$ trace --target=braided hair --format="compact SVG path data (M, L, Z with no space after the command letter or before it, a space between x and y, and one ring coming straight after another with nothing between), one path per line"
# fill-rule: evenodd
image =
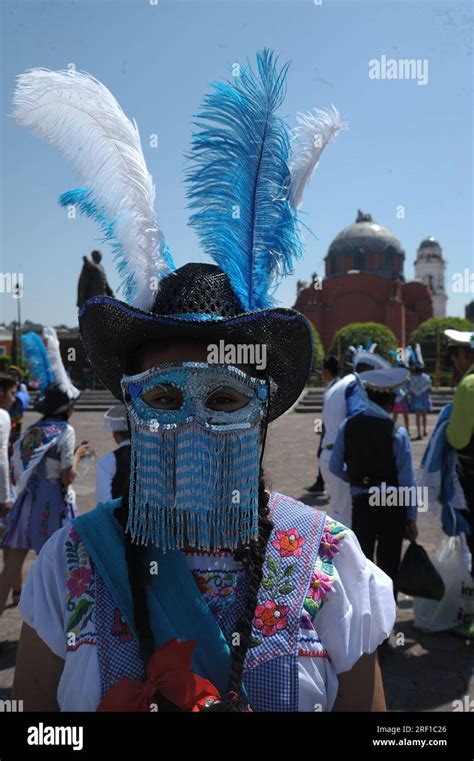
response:
M250 643L252 626L263 569L266 547L273 525L269 519L269 503L270 495L266 488L263 472L261 468L259 481L258 518L259 535L257 540L250 542L248 546L240 548L234 553L234 559L241 561L248 575L249 584L245 608L237 624L236 639L238 644L232 648L232 660L228 688L229 698L203 710L215 712L238 712L248 710L240 695L240 689L245 659ZM139 653L145 667L155 650L154 640L149 618L149 614L146 597L146 589L148 575L141 561L142 551L141 546L132 542L130 534L125 533L125 545L127 569L132 596L135 625L139 642ZM115 516L125 532L128 519L128 501L129 497L128 492L123 495L120 506L115 510ZM153 699L160 711L179 711L180 709L157 691Z
M243 701L240 695L240 689L244 667L245 659L251 640L252 627L258 595L263 573L263 567L266 548L273 526L269 518L269 503L270 495L266 488L263 471L261 467L259 483L258 522L258 539L234 553L234 558L241 561L248 574L249 584L246 605L242 615L237 624L237 646L233 647L231 668L228 687L229 698L222 702L213 704L204 710L210 712L239 712L247 710L247 706Z

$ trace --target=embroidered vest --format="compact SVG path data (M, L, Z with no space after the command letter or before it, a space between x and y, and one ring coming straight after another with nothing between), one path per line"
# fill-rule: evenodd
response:
M270 503L271 516L274 526L267 548L263 573L253 625L251 646L246 657L243 681L253 709L257 711L298 711L298 656L328 657L311 623L330 591L333 574L332 560L344 535L345 527L333 521L325 521L325 514L281 494L273 494ZM68 562L68 592L67 609L71 614L65 626L69 636L74 631L73 644L68 648L74 650L82 644L97 644L102 696L121 678L144 679L144 668L138 653L138 645L97 569L93 565L74 527L66 543L66 554ZM245 605L247 579L243 572L239 579L232 604L211 609L230 645L239 618ZM90 623L93 619L95 626L95 635L91 640Z

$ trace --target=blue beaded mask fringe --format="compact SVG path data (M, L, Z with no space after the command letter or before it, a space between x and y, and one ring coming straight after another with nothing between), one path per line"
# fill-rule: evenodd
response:
M234 548L258 537L258 493L261 423L266 409L267 389L264 381L249 376L234 367L209 366L205 363L181 363L177 365L164 365L136 376L124 377L122 384L129 414L131 431L131 462L128 530L134 541L145 545L151 543L163 549L180 549L186 544L204 549ZM223 386L234 388L250 400L244 407L233 412L213 411L205 408L205 400L212 391ZM178 410L158 409L147 404L143 399L143 393L161 385L172 385L180 389L184 402Z

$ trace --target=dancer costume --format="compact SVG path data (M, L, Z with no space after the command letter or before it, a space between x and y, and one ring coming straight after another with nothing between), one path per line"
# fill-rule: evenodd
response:
M346 526L351 528L352 514L352 501L349 484L336 476L330 471L329 463L334 445L340 426L347 417L365 410L365 402L357 386L354 373L360 363L366 364L375 369L380 369L388 367L389 363L375 351L377 344L367 340L365 347L361 345L348 347L352 357L353 373L349 373L325 391L324 395L322 416L325 432L322 442L322 450L320 458L320 465L323 478L330 492L331 515Z
M393 408L393 414L409 414L408 389L408 381L398 389ZM394 362L394 366L397 367L408 368L414 351L412 347L408 346L406 349L400 348L396 351L390 349L389 352Z
M333 475L349 484L352 500L352 527L367 557L373 559L377 539L377 564L393 579L395 589L400 559L403 537L408 520L417 521L417 503L413 493L416 483L409 437L404 427L395 427L391 415L368 397L365 387L384 393L394 393L407 379L409 372L406 368L390 368L363 372L356 378L364 404L364 411L347 418L341 425L333 449L329 466ZM388 498L386 504L375 508L371 499L374 488L381 495L387 487L407 488L408 495L400 505L395 498L395 508Z
M154 188L146 168L137 131L105 87L85 74L35 70L20 77L15 103L17 120L58 145L73 161L85 186L63 196L63 203L74 203L97 220L112 241L123 280L124 302L108 297L92 297L80 312L81 333L91 364L101 381L126 405L131 429L131 476L128 502L105 502L50 539L32 570L20 605L24 619L65 663L58 690L60 710L154 710L158 694L178 711L228 705L234 710L277 711L331 710L337 693L337 674L350 669L363 653L372 652L390 632L395 616L390 580L363 557L354 535L328 516L281 494L270 495L267 516L257 478L267 424L291 407L303 389L312 364L311 326L299 312L274 306L270 293L283 275L290 273L302 247L296 209L323 147L342 127L335 110L305 114L291 135L276 113L283 99L286 67L279 69L271 52L258 54L256 74L247 66L232 81L215 84L199 115L199 130L194 134L188 178L192 220L205 250L217 264L187 264L176 270L153 209ZM267 367L260 377L234 366L185 361L161 364L138 374L129 363L136 349L150 341L172 343L178 340L267 346ZM149 629L135 619L137 578L130 564L130 557L144 569L157 562L158 573L141 574ZM261 579L252 592L250 568L258 546L264 547ZM247 400L246 405L228 412L218 409L223 390ZM163 409L152 405L165 394L180 402ZM251 593L256 603L246 619ZM235 685L239 657L243 669Z
M66 373L61 359L58 339L54 328L45 327L43 331L44 341L35 333L25 334L22 338L23 352L29 366L31 377L40 380L40 395L34 409L43 414L42 418L29 426L15 445L12 462L17 492L17 496L7 521L2 546L17 549L34 549L38 554L43 545L55 531L70 523L77 513L74 491L69 487L65 487L60 480L61 471L72 466L75 446L75 435L73 427L59 416L68 409L81 393L73 386Z
M423 372L424 364L420 346L418 343L415 348L409 347L410 353L410 362L413 366L413 370L409 381L408 382L407 390L410 397L409 402L409 408L410 412L432 412L432 407L431 394L432 382L430 376Z

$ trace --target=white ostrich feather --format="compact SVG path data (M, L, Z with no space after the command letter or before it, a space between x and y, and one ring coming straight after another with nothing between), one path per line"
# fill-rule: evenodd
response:
M53 373L56 381L62 390L68 395L70 399L76 399L81 393L72 383L66 372L62 361L59 342L56 331L53 327L45 326L42 333L46 343L46 349Z
M424 362L421 347L419 343L417 343L415 347L415 352L417 360L421 365L424 365Z
M321 155L328 143L336 137L340 131L347 128L343 122L337 109L333 106L327 109L314 109L310 112L297 114L298 126L291 131L291 156L289 165L291 180L290 185L292 206L297 209L301 206L303 194L319 162Z
M52 71L44 69L32 69L19 76L15 93L13 115L19 124L53 143L73 165L82 182L89 192L94 212L86 211L100 222L112 223L113 229L112 239L121 280L121 289L126 301L141 309L148 309L153 302L155 283L171 270L169 255L165 255L165 241L159 228L154 208L155 192L152 178L147 169L136 123L129 120L114 97L104 85L87 73L72 71Z

